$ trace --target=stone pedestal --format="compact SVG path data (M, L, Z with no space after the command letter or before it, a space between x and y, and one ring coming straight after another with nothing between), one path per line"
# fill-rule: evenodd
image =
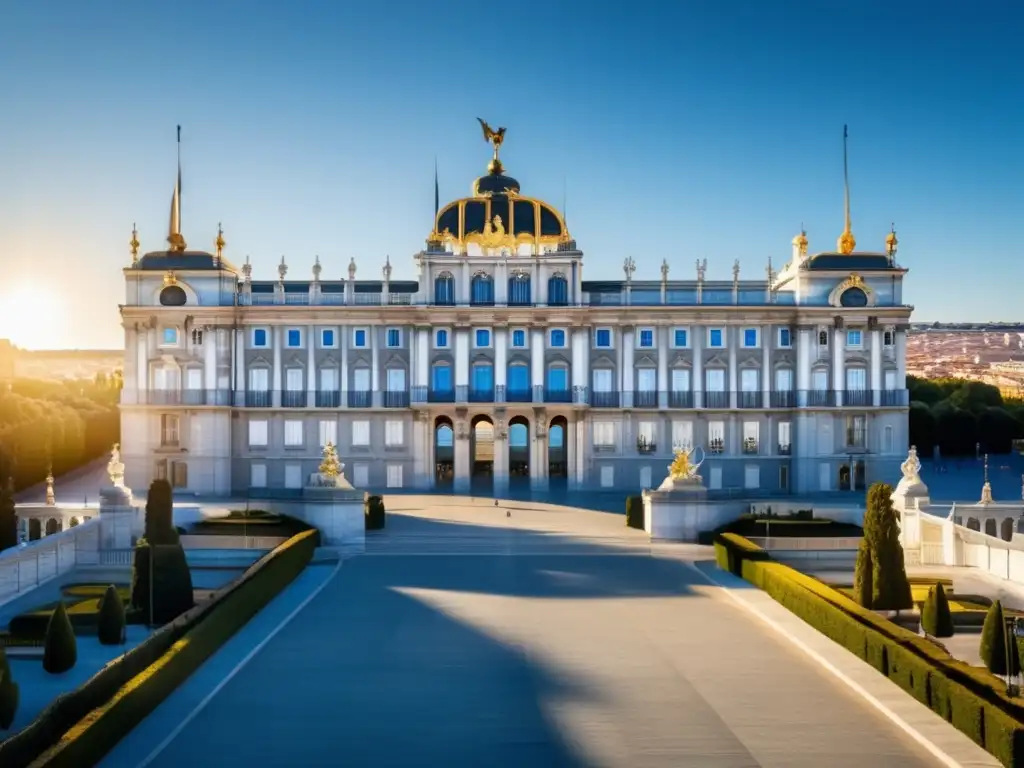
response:
M653 540L663 540L695 542L701 532L713 530L723 524L739 517L743 510L743 502L727 502L709 501L707 489L699 477L680 482L669 478L656 490L644 491L642 495L644 510L644 528Z
M141 535L142 522L139 510L134 506L131 490L121 485L117 485L100 489L100 548L104 550L113 549L130 549L133 545L133 537Z
M307 523L319 529L321 534L321 544L326 547L338 548L353 552L360 552L365 549L364 492L350 487L345 488L337 487L307 487L303 489L303 502L293 513Z

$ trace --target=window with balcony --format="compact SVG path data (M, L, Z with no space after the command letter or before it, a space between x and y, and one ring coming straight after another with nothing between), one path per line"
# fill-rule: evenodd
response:
M615 424L612 422L595 422L592 427L593 435L593 445L597 448L605 448L603 449L613 448L615 444Z
M177 415L165 414L161 416L161 445L165 447L176 447L179 445L180 433L180 421Z
M485 396L489 396L493 394L494 382L493 368L491 364L487 363L477 363L472 366L471 371L472 393L480 397Z
M203 389L203 369L198 367L190 367L185 370L185 389L191 392L197 392Z
M435 348L441 349L445 349L449 347L449 332L445 329L438 329L435 334Z
M777 368L775 372L775 390L778 392L792 392L794 384L794 373L792 369L788 368Z
M368 345L368 331L364 328L360 328L353 331L353 348L366 348Z
M862 345L862 332L858 329L852 329L847 331L846 338L846 346L849 348L860 348Z
M248 444L250 448L260 448L267 447L268 443L268 420L250 420L248 426Z
M479 271L471 280L470 291L470 303L474 305L483 305L485 306L494 304L494 288L493 279L488 275Z
M597 368L592 371L593 389L594 393L611 393L613 390L613 370L606 368Z
M549 346L552 348L564 348L566 343L566 335L564 330L559 329L555 329L550 332Z
M264 348L268 347L268 331L264 328L255 328L252 333L252 347L257 348Z
M546 387L550 393L565 393L569 391L569 374L567 366L563 364L556 363L549 366L547 370L547 380Z
M792 348L792 333L790 328L778 328L778 348Z
M388 328L387 331L386 342L388 348L400 348L402 345L402 338L401 329L397 328Z
M284 423L284 445L287 447L302 447L304 444L303 425L303 421L299 420L286 420Z
M358 367L353 370L353 386L352 388L354 392L365 393L371 391L371 373L369 367Z
M759 449L759 422L755 421L745 421L743 424L743 441L742 446L744 454L757 454Z
M516 329L512 331L512 348L525 348L527 345L527 339L525 330L521 329Z
M438 274L434 281L434 301L436 305L451 306L455 305L455 281L452 273L446 271Z
M636 368L636 373L637 391L640 393L655 393L657 390L657 373L655 368L650 367Z
M387 386L386 391L388 395L404 395L407 390L407 382L406 369L403 367L394 366L386 368L386 380ZM405 405L405 403L388 401L384 405L397 406Z
M637 424L636 442L637 451L642 454L655 453L657 449L656 423L648 421L642 421Z
M612 332L610 328L600 328L595 330L595 347L600 348L612 348Z
M298 367L290 367L285 370L285 388L287 393L298 393L304 391L304 382L303 369Z
M286 343L288 348L297 348L302 346L302 334L300 329L288 329L286 333Z
M683 368L677 368L671 370L671 390L674 392L690 392L691 386L690 370Z
M741 392L748 393L755 393L759 391L759 373L758 369L748 368L740 370L740 386Z
M365 420L352 421L352 440L351 442L353 447L368 447L370 444L370 422Z
M333 419L319 421L318 439L319 437L319 446L322 450L328 443L337 446L337 421Z
M526 398L530 396L531 391L529 367L526 363L513 363L508 366L507 373L507 397L510 402L522 402Z
M390 420L385 423L385 445L392 448L404 446L404 422L400 420Z
M743 347L746 348L755 348L759 346L759 332L757 328L744 328L742 333Z
M683 450L693 450L693 423L689 421L674 421L672 424L672 451Z
M898 390L898 371L891 369L886 369L884 372L884 386L885 390L889 391Z
M336 345L336 340L335 331L332 329L321 329L321 348L334 348Z
M724 329L718 328L708 329L708 344L709 348L723 348L725 345L725 336Z
M725 423L722 421L712 421L708 423L708 443L707 452L713 454L720 454L724 453Z
M688 341L688 329L684 328L675 328L673 331L673 347L678 348L686 348L689 346Z
M828 370L820 367L812 370L812 390L816 392L823 392L827 391L829 387Z
M722 368L710 368L705 371L706 383L706 391L711 392L726 392L726 371Z
M637 336L637 346L640 348L649 349L654 347L654 330L649 328L644 329L639 329Z
M529 274L525 272L516 272L508 278L508 295L507 304L511 306L528 306L532 304L531 287L531 280Z
M248 375L249 377L249 391L254 392L268 392L270 388L270 382L269 369L266 367L254 367L249 369Z
M329 367L319 369L319 391L322 393L333 393L339 391L339 377L337 368Z
M568 283L566 277L560 273L555 273L548 279L548 304L554 306L564 306L568 305Z
M846 390L860 392L867 390L867 372L865 368L859 367L851 367L846 369Z
M791 425L789 421L783 421L778 423L778 438L777 451L779 455L789 455L791 452Z
M434 363L431 369L431 389L435 392L449 392L453 390L452 366L447 363Z
M489 348L491 345L491 335L489 330L485 329L476 329L474 337L474 343L476 348Z
M862 415L853 415L846 418L846 447L854 449L862 449L866 447L866 417Z

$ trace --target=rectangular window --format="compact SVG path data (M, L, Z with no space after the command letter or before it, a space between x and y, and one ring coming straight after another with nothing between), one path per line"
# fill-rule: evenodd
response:
M789 421L784 421L778 423L778 453L781 455L789 455L791 452L791 426Z
M179 417L175 415L165 414L161 416L161 445L171 447L178 446L180 437L180 424Z
M712 421L708 423L708 453L720 454L724 452L725 425L723 421Z
M366 447L370 445L370 421L352 421L352 446Z
M262 367L249 369L249 390L253 392L265 392L269 391L269 369Z
M654 422L644 421L637 424L637 438L638 448L642 445L648 447L653 448L656 444L656 425Z
M708 344L709 348L724 348L724 333L723 329L717 328L708 329Z
M609 465L601 467L600 479L601 487L606 488L614 487L614 467Z
M253 330L252 341L252 346L255 348L266 348L268 345L268 333L266 329L262 328L257 328Z
M898 371L889 369L884 371L884 388L890 391L898 389L897 385Z
M789 466L784 464L779 466L779 489L782 491L789 491Z
M593 388L595 392L602 393L612 392L612 371L609 369L594 369L592 373L593 377Z
M758 347L759 336L758 329L754 328L745 328L743 331L743 347L748 348L754 348Z
M265 488L267 485L267 468L265 464L261 463L253 463L250 467L250 487L257 488Z
M690 379L690 369L673 369L671 372L671 387L673 392L689 392L691 388Z
M740 374L740 383L741 391L746 392L757 392L759 389L759 371L756 369L741 369Z
M638 337L637 341L640 348L653 348L654 344L654 333L653 329L640 329L638 333Z
M821 368L812 370L812 390L818 392L823 392L828 390L828 370Z
M676 421L672 423L672 450L692 450L693 446L693 423L689 421Z
M758 465L746 465L744 468L744 488L750 490L755 490L760 488L760 473Z
M386 372L387 376L387 392L397 392L401 393L406 391L406 372L404 368L388 368Z
M188 368L186 371L186 389L191 390L199 390L203 389L203 370L199 368Z
M778 368L776 371L775 390L779 392L792 392L794 383L793 370L788 368Z
M486 348L490 347L490 331L485 329L477 329L475 332L475 346L478 348Z
M449 347L449 332L445 329L436 330L435 339L435 348L444 349Z
M714 490L722 490L722 466L712 466L709 475L709 489Z
M367 348L367 339L368 333L366 329L359 328L361 329L355 329L353 333L353 346L356 348Z
M866 419L863 415L847 416L846 435L846 444L848 448L862 448L866 447Z
M599 348L611 348L612 344L611 339L611 330L607 328L601 328L596 330L595 335L595 346Z
M637 382L637 390L641 392L654 392L657 390L656 369L652 368L641 368L636 370Z
M673 346L677 348L688 348L688 329L682 328L675 328L673 334Z
M829 331L823 328L818 330L818 343L819 347L829 347Z
M526 348L526 332L520 328L512 331L512 346L515 348Z
M894 431L892 425L885 425L883 429L882 450L883 453L892 453L894 441L893 438Z
M301 464L290 463L285 465L285 488L290 489L297 489L301 488L303 484L302 479L302 469Z
M706 390L710 392L725 392L725 387L726 371L720 368L706 369Z
M564 366L560 365L551 365L547 371L547 388L553 392L567 392L569 389L568 369Z
M303 436L303 422L300 420L286 420L284 423L284 445L288 447L302 447L304 443Z
M301 331L298 329L287 329L287 347L301 347Z
M302 391L304 387L303 376L303 369L295 367L286 369L286 391L293 392Z
M883 347L891 347L895 346L895 332L892 330L885 330L883 334Z
M387 331L387 348L397 348L401 347L401 330L397 328L389 328Z
M358 463L353 465L352 476L352 483L355 487L360 488L369 485L369 465L365 463Z
M862 334L860 330L848 330L846 338L847 343L847 347L854 348L859 348L862 344Z
M335 335L335 331L332 329L321 329L321 347L326 348L332 348L336 345Z
M321 368L319 372L320 376L320 392L333 392L338 391L338 369L334 368Z
M865 368L846 368L846 389L849 391L863 391L867 389L867 372Z
M357 368L353 370L353 390L357 392L368 392L371 388L371 383L370 370L367 368Z
M550 348L561 348L565 347L566 340L565 335L565 331L560 329L555 329L550 332Z
M431 368L432 376L431 387L434 391L441 392L448 392L452 390L452 383L451 366L446 364L436 364Z
M792 337L790 328L780 328L778 331L778 346L781 348L792 348Z
M268 422L265 420L251 420L248 425L248 443L250 448L255 447L266 447L268 444Z
M178 344L178 332L177 328L171 327L163 328L162 338L163 338L162 344L172 346Z
M743 423L743 452L747 454L757 454L759 449L759 423L755 421L747 421Z
M333 419L329 420L321 420L319 423L319 446L321 449L329 443L337 447L337 421Z
M613 447L615 443L615 425L611 422L595 422L593 425L593 443L595 447Z
M401 465L392 464L387 466L387 477L386 479L388 488L403 488L403 466Z
M386 447L400 447L404 445L404 422L399 420L392 420L385 423L385 443Z

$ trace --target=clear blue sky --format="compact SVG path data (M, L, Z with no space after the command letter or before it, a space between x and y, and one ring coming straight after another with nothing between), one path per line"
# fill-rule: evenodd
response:
M672 264L671 277L693 278L695 258L707 256L711 278L727 278L737 257L744 275L762 277L769 254L778 268L789 258L791 237L805 221L812 251L833 249L842 227L842 125L849 123L854 233L861 248L879 250L892 220L900 235L899 261L911 270L906 294L920 320L1021 320L1022 255L1020 226L1024 219L1024 9L1014 0L736 2L524 3L451 2L125 3L11 3L0 26L0 295L21 307L26 290L49 292L49 331L31 332L6 309L0 330L31 346L116 347L123 343L117 311L132 222L137 221L144 251L163 248L175 161L175 124L183 125L184 233L191 247L211 249L218 221L223 221L231 259L240 264L250 253L257 277L271 279L283 253L295 278L307 277L317 253L328 277L339 278L354 255L362 278L377 278L387 253L398 277L414 277L411 258L432 226L434 157L439 165L442 202L465 194L490 157L475 117L509 128L501 157L524 191L560 206L566 189L569 226L587 257L586 278L618 278L625 255L637 260L636 278L656 279L663 256Z

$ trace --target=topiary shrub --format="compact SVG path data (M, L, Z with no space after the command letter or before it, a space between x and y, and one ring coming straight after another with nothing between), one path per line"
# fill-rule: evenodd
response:
M46 671L52 674L57 674L65 672L73 668L77 661L77 643L73 628L63 602L60 602L51 616L47 627L44 646L43 667Z
M954 627L952 613L943 586L939 583L931 587L921 613L921 626L925 633L933 637L951 637L954 633Z
M170 483L166 480L156 480L151 483L148 493L145 514L145 527L144 538L152 544L156 545L179 544L178 533L173 523L173 493Z
M0 729L8 730L12 724L19 704L19 689L17 684L13 679L3 646L0 646Z
M385 528L386 520L386 515L385 506L382 497L378 495L372 495L367 497L364 503L364 518L366 530L377 530Z
M857 602L864 607L870 609L873 604L873 566L870 545L866 537L861 540L858 550L855 567L854 582L854 595Z
M900 610L913 607L912 591L905 570L905 557L899 538L899 528L897 516L891 500L893 488L886 483L874 483L869 490L867 504L868 512L865 516L864 538L868 540L871 551L872 569L872 607L876 610Z
M125 630L126 622L125 609L118 590L114 585L109 585L100 602L97 624L97 634L100 643L104 645L116 645L125 643Z
M626 500L626 526L644 531L644 515L643 500L641 496L629 496Z
M155 625L166 624L194 605L191 574L184 551L180 544L159 545L151 547L147 539L140 539L135 547L131 593L131 608L133 613L142 617L145 622ZM152 589L150 583L151 573L153 581ZM153 603L151 609L150 600L151 594ZM150 560L152 555L152 568Z
M997 675L1007 675L1007 656L1006 629L1001 602L997 599L988 610L983 627L980 644L980 656L983 662L990 672ZM1020 659L1016 641L1010 643L1010 675L1016 675L1020 674Z

